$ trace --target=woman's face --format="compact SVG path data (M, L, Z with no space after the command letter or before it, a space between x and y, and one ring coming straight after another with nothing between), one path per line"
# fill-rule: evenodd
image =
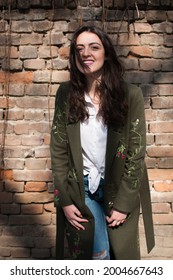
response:
M105 59L105 51L102 43L100 39L96 34L86 31L82 32L77 38L76 43L77 52L78 51L82 61L86 67L84 68L81 66L76 55L76 63L78 70L86 75L92 74L93 77L93 74L95 78L99 78L101 76L104 63Z

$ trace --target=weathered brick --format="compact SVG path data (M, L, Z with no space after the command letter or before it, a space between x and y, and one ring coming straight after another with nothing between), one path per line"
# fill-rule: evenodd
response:
M9 110L8 113L8 120L12 120L17 121L18 120L22 120L24 116L24 114L23 110L15 108L13 108Z
M32 27L33 31L38 32L43 32L47 31L51 29L53 24L51 21L45 20L43 21L38 21L32 22Z
M25 90L25 94L27 95L40 96L44 95L47 96L48 92L48 84L28 84L30 85L26 85Z
M35 192L33 191L39 192L46 191L47 189L47 184L44 182L26 182L25 189L27 192Z
M31 254L32 258L41 259L48 259L50 256L50 250L48 249L39 249L35 248L31 250Z
M53 58L58 56L58 47L54 46L40 46L39 49L39 58L45 59L49 58Z
M167 121L173 119L173 111L170 109L166 110L157 110L157 117L158 121Z
M9 180L7 179L12 180L13 178L13 171L11 170L0 170L0 180Z
M173 146L164 147L156 146L151 146L147 148L147 155L150 157L173 157Z
M153 133L173 133L173 122L169 121L166 121L162 122L154 122L150 123L150 132Z
M164 85L159 85L159 95L173 95L173 85L172 84L168 85L166 84Z
M0 198L0 202L1 204L12 203L13 199L13 197L12 193L2 192L1 193Z
M171 145L173 142L173 132L172 134L168 133L170 134L157 134L155 138L155 141L156 145Z
M51 181L52 179L51 171L47 170L29 170L14 170L13 172L13 176L14 180L19 181Z
M172 34L173 30L173 23L169 22L165 22L167 21L160 23L156 23L152 25L153 31L157 33L165 33Z
M24 61L24 68L27 70L41 70L45 68L45 61L42 59L28 59Z
M6 137L5 144L9 146L14 146L22 144L21 143L21 136L15 135L16 134L12 135L7 135Z
M41 204L30 204L26 205L21 205L21 213L25 215L27 214L31 215L42 214L43 212L43 205Z
M38 54L37 53L37 47L33 46L20 46L19 49L19 54L20 58L25 59L26 57L26 59L30 58L29 59L33 58L37 58Z
M22 71L22 61L19 59L10 59L10 61L9 61L6 59L4 59L2 63L2 69L5 70L18 71Z
M148 169L148 171L149 179L153 181L156 180L156 181L161 180L159 181L169 180L173 180L173 174L172 169ZM171 202L173 198L173 193L170 194Z
M22 159L17 159L19 158L15 159L11 159L5 158L4 160L5 168L8 169L16 169L14 168L21 170L19 169L24 169L24 160Z
M160 45L161 46L163 45L164 41L165 40L163 35L159 34L152 33L148 34L141 34L141 44L143 45L158 46Z
M168 203L153 203L152 206L152 213L169 213L171 209L170 208L170 204Z
M24 113L24 118L25 120L40 121L44 119L44 111L39 109L26 109Z
M168 192L173 191L173 183L161 182L155 182L154 184L154 188L156 191L163 192Z
M35 151L35 157L38 158L47 158L48 157L49 159L50 155L50 148L48 147L43 147L41 148L36 148Z
M32 145L36 146L40 145L39 146L43 144L43 136L39 135L23 135L21 140L21 144L24 146L32 146Z
M0 214L0 225L7 225L8 223L8 215L4 215ZM1 247L1 246L0 245L0 247ZM1 250L0 249L0 251L1 251Z
M135 33L145 33L143 34L147 33L150 33L152 30L152 28L150 24L141 22L142 23L138 22L135 22L135 23L131 25L131 29L135 31Z
M41 97L31 97L33 98L26 96L22 98L16 100L16 106L20 108L31 109L36 109L34 108L43 109L47 109L48 105L48 98L44 97L40 98ZM54 108L54 99L52 99L54 98L50 99L50 103L49 104L50 108Z
M5 180L5 190L8 192L16 192L14 193L23 192L24 190L24 182L18 182L11 180Z
M171 214L161 214L163 215L157 214L153 214L153 220L154 224L164 224L162 225L167 224L165 225L169 224L173 224L173 213L169 213Z
M46 213L48 214L36 215L11 215L9 218L9 225L49 225L51 222L51 214ZM27 239L32 240L28 237L23 237L23 239ZM22 244L22 239L21 242ZM29 245L28 247L30 247Z
M164 97L153 97L152 100L152 108L155 109L171 109L173 106L173 98L168 96L169 97L162 96Z
M32 72L28 72L24 71L26 72L12 73L11 74L10 72L9 77L10 82L15 83L31 83L33 78L33 74ZM0 80L3 84L4 82L5 84L7 77L6 73L2 72L0 72Z
M161 70L162 66L162 62L160 60L152 59L141 59L139 60L140 64L140 69L146 71L156 70L155 71Z
M5 246L1 247L0 254L1 257L10 257L11 255L11 251L9 247L8 248L8 244L7 247L3 247Z
M151 22L151 23L155 22L159 22L159 21L161 22L166 20L167 16L167 15L166 11L162 10L161 11L155 10L149 10L151 11L146 11L146 16L147 22Z
M173 158L160 158L158 164L158 168L164 168L162 169L166 168L171 169L172 168L173 170Z
M4 236L0 238L0 246L5 247L21 247L21 244L25 244L26 247L33 247L34 245L34 244L31 237L15 236L16 237L12 236ZM15 216L14 214L14 217L20 217L19 215ZM10 218L12 217L11 215Z
M125 70L137 70L139 67L138 63L138 59L137 59L133 57L134 58L130 58L127 60L126 58L122 59L121 60L122 64L123 63Z
M53 59L52 61L48 61L47 65L47 69L59 70L63 70L67 69L68 63L68 61L63 59Z
M35 159L29 158L25 160L25 165L28 170L41 170L46 169L46 159Z
M130 72L126 72L124 76L125 80L130 83L139 84L144 84L151 83L153 80L153 73L151 72L134 71L133 71L128 71Z
M152 57L152 49L150 47L146 46L133 46L130 48L130 52L135 56L144 57Z
M19 214L20 212L20 205L16 204L2 204L1 209L1 213L4 214Z
M42 237L38 237L34 238L34 241L36 245L36 248L44 248L42 249L46 248L50 248L54 246L55 246L55 236L54 238Z
M31 22L22 20L18 21L12 21L11 29L13 32L20 33L31 33L32 31L32 27Z
M11 250L10 250L12 258L21 259L26 258L24 259L28 259L30 256L30 249L26 248L11 248Z
M43 35L41 34L34 33L36 34L21 34L20 43L20 45L30 45L28 44L34 45L38 45L42 44L43 40Z
M51 202L53 203L44 204L44 209L47 211L55 214L56 212L56 207L54 206L54 202Z

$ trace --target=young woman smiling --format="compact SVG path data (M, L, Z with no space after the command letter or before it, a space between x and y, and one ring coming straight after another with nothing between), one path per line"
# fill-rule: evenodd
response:
M108 35L99 28L92 26L82 26L74 34L71 42L70 53L70 81L61 84L56 95L54 119L51 134L51 150L52 168L55 191L55 204L57 208L57 238L56 247L57 259L64 259L64 235L66 235L72 259L140 259L138 226L140 203L142 207L148 252L154 247L154 238L149 187L145 163L146 136L143 98L140 88L123 82L123 69L118 59L112 43Z

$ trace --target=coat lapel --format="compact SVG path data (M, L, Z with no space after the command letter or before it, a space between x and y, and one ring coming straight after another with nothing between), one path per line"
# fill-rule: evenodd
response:
M75 168L77 173L77 177L79 181L80 186L83 186L83 165L82 152L80 136L80 122L78 122L76 123L68 124L67 126L67 130L70 147L70 148L72 155Z
M111 128L108 128L107 142L106 155L105 176L105 180L107 181L107 177L113 161L115 157L118 145L119 142L122 134L114 128L113 127L109 127Z

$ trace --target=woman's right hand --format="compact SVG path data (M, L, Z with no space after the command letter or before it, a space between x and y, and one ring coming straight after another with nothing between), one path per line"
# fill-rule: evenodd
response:
M81 223L89 222L88 221L88 220L84 218L83 217L81 213L78 209L73 203L72 205L64 206L63 208L64 214L69 222L77 229L80 230L85 230L85 228Z

